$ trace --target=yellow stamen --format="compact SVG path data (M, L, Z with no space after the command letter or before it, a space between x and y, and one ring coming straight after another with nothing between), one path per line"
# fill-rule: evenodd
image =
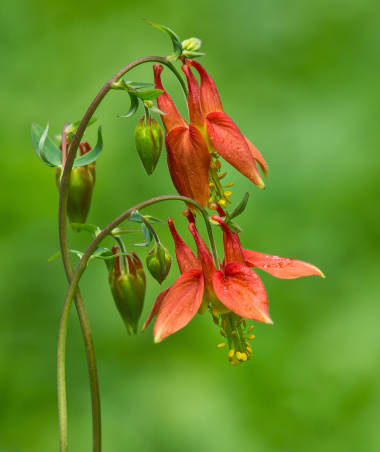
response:
M249 333L253 330L254 326L255 325L253 325L249 327L248 332Z
M219 343L217 347L219 348L222 348L226 346L226 343L221 343L220 345Z
M251 335L246 338L249 340L251 340L255 338L255 335Z

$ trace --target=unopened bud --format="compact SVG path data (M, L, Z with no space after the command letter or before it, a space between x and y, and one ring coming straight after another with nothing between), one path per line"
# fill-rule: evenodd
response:
M72 169L69 181L68 188L67 215L70 223L85 223L90 208L93 190L95 182L95 162L84 166L77 167ZM80 142L80 151L82 155L90 151L91 149L87 142ZM57 167L56 172L56 181L58 189L60 189L60 181L62 173L62 169ZM73 230L78 231L80 230L73 227Z
M139 120L135 130L135 143L140 159L145 170L148 175L152 174L156 166L162 151L164 137L162 129L155 119L150 116L147 121L145 115Z
M200 49L202 41L200 39L193 37L183 41L181 44L184 51L197 51Z
M117 308L125 324L128 334L137 333L138 322L142 312L145 293L146 288L145 277L140 259L132 252L133 256L127 256L126 260L127 264L127 268L120 267L120 257L115 257L115 264L114 268L109 274L109 282L114 300ZM112 250L115 255L119 252L119 249L116 245Z
M161 284L166 278L170 270L171 264L171 256L161 243L156 243L155 247L147 254L146 261L147 267L151 275Z

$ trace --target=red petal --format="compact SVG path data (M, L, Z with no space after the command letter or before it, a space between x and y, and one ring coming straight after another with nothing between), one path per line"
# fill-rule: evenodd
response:
M194 269L186 272L177 279L166 295L158 314L154 329L154 340L157 344L171 334L186 326L196 313L200 306L202 301L204 283L203 282L202 271Z
M223 158L254 183L261 188L264 188L265 186L258 172L254 157L245 139L236 125L225 113L215 112L207 115L206 120L207 128L210 139L215 149Z
M160 75L163 70L163 66L156 64L153 66L154 72L155 88L165 91L157 98L157 102L158 108L167 115L161 115L161 118L166 131L168 134L174 127L188 127L187 123L180 114L171 98L162 85L161 79L161 75Z
M181 274L191 269L201 269L200 263L192 251L189 247L183 240L178 233L171 218L169 218L168 221L169 227L175 243L175 248L177 260Z
M159 294L148 317L143 326L141 332L144 332L145 330L151 322L152 320L158 313L162 303L166 295L170 288L167 288Z
M168 164L170 173L174 184L180 194L191 198L195 200L205 207L208 201L209 195L209 191L208 172L210 164L210 157L207 146L201 133L194 127L190 125L189 129L182 127L178 127L172 130L167 137L166 141L168 150Z
M261 154L255 146L245 137L244 137L247 143L254 158L260 166L262 170L265 177L267 177L268 169L267 163L266 162Z
M225 256L224 257L224 265L227 265L229 263L238 263L244 265L246 265L240 240L238 234L234 234L228 226L222 219L215 215L214 214L211 218L219 223L223 230L223 239Z
M270 255L250 250L243 250L243 252L247 266L260 268L276 277L284 279L292 279L304 276L316 275L324 277L324 274L316 267L308 263L294 259Z
M273 324L268 312L268 301L266 292L263 284L257 274L249 268L243 265L230 263L225 268L225 276L221 271L217 271L214 275L213 281L215 293L222 303L229 309L238 315L245 318Z
M188 66L184 65L181 68L187 78L189 94L188 95L188 104L190 123L196 126L201 128L205 128L205 120L201 110L200 99L200 94L198 82Z
M201 81L200 93L201 95L201 103L202 111L205 116L212 112L223 112L223 109L219 94L215 83L209 75L201 65L197 61L191 60L187 60L186 63L187 65L192 66L197 70L200 75Z

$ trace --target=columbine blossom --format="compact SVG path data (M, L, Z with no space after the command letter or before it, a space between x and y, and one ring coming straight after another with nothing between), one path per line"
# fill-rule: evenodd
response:
M243 250L238 235L233 233L226 223L219 217L215 215L211 218L223 228L224 259L221 269L217 269L212 256L207 246L200 236L193 221L189 225L189 229L195 241L197 249L197 258L179 235L174 226L173 221L169 218L169 226L175 243L176 255L181 275L170 288L163 291L158 297L144 326L144 330L152 319L157 316L154 331L155 342L159 342L188 324L198 311L201 315L208 307L215 321L221 328L221 333L227 340L230 350L229 357L232 363L244 361L250 357L252 352L247 340L254 336L244 334L245 319L253 320L273 324L268 311L268 298L263 284L260 278L250 267L260 268L280 278L294 278L302 276L315 275L323 276L322 272L313 265L297 260L264 254L249 250Z
M218 92L214 82L201 65L193 60L187 60L182 69L187 79L189 92L188 99L188 105L190 125L183 119L169 95L164 89L161 80L161 73L164 67L154 64L155 87L165 91L157 100L160 110L166 113L162 118L166 133L166 145L169 170L174 184L178 192L182 195L191 197L205 207L207 203L218 202L225 207L231 193L227 188L234 184L222 185L221 180L227 173L220 174L221 166L219 155L258 186L264 189L264 184L257 170L256 160L266 176L267 170L267 165L259 152L242 134L234 122L224 113ZM201 87L199 85L189 66L194 66L201 76Z

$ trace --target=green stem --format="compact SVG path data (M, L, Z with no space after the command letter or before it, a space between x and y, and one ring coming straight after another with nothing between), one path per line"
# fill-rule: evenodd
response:
M160 243L159 237L158 236L155 230L151 224L143 217L145 216L141 216L141 219L144 224L149 230L153 236L155 241L155 243Z
M172 71L179 81L187 98L187 88L181 75L175 67L163 57L155 56L149 56L130 63L113 76L103 87L99 92L84 115L72 142L64 167L61 181L59 211L59 234L62 257L68 281L70 282L74 273L69 249L66 218L67 214L68 186L73 164L80 141L89 122L100 103L111 89L111 85L118 80L131 69L143 63L150 62L158 62L167 66ZM92 409L93 439L93 452L101 452L101 430L100 397L95 354L89 323L81 295L78 289L74 297L83 337L86 351L90 382ZM66 335L59 337L57 357L57 378L60 445L60 452L67 452L68 448L67 427L67 412L65 378L65 368L64 363L66 346L60 340L66 342ZM68 314L63 309L60 327L68 323Z
M151 199L141 203L123 213L102 230L98 235L91 243L83 255L70 281L69 287L63 307L58 339L57 368L58 396L59 402L61 451L67 450L67 418L66 395L65 366L65 353L68 323L73 297L75 297L76 305L80 319L87 318L81 303L77 304L77 296L81 299L78 284L91 256L102 240L116 227L130 216L134 212L150 205L160 202L171 200L179 200L193 205L198 208L204 218L215 263L219 266L215 243L207 212L202 206L192 199L178 195L168 195ZM97 382L97 371L95 358L95 354L90 353L88 356L88 364L91 383ZM100 399L95 398L93 406L100 411ZM91 333L89 329L83 332L85 338L91 339ZM94 441L94 447L101 447L100 443ZM96 436L94 431L94 440L98 438L100 440L101 436ZM100 416L99 423L94 426L100 427ZM93 392L95 388L91 386Z

